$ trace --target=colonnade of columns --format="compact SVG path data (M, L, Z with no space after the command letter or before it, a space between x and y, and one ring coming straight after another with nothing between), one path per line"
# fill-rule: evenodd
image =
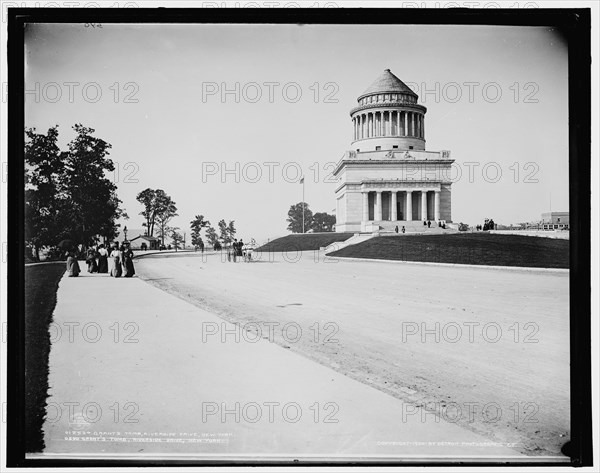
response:
M420 138L424 138L424 115L418 112L404 111L375 111L358 114L353 117L354 135L354 140L374 137L395 136L404 136Z
M381 221L385 220L394 221L431 220L440 221L440 190L426 191L414 191L410 190L402 191L377 191L368 191L362 192L363 204L363 222L372 221ZM428 195L433 193L433 212L429 214ZM385 216L383 210L383 198L384 194L389 204ZM414 198L419 200L419 204L416 212L413 212L413 194L415 194ZM400 194L402 202L400 214L398 208L398 194ZM374 193L373 206L370 205L369 194Z

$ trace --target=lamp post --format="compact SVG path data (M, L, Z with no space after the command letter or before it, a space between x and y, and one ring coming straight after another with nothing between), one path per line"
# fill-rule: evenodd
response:
M129 241L127 239L127 226L125 226L123 230L124 236L124 242L125 242Z

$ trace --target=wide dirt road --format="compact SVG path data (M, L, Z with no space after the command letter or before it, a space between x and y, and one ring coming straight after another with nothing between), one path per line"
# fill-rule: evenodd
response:
M257 337L262 337L416 406L408 415L418 417L422 423L439 423L439 416L499 442L515 443L517 451L529 455L560 455L560 447L569 440L569 278L568 271L518 270L335 260L316 252L306 252L300 255L263 254L260 261L249 263L228 263L219 255L189 254L150 256L135 260L138 275L150 283L238 324L241 328L234 333L222 331L217 323L203 328L205 338L239 339L241 343L250 343Z

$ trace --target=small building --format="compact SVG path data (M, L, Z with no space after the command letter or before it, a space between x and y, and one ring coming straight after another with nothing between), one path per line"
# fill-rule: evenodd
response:
M144 235L140 235L130 240L130 245L133 250L140 250L144 249L153 250L158 250L159 248L160 240L155 237Z
M542 214L542 218L541 227L544 230L558 230L569 229L569 212L548 212Z

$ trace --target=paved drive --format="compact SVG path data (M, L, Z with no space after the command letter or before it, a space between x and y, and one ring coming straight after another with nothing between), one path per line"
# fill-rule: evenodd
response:
M143 258L137 261L138 274L148 282L228 320L270 336L279 345L406 402L420 405L423 410L437 412L464 427L495 441L516 443L518 451L527 455L560 455L561 446L569 439L569 275L567 270L533 270L356 261L326 258L319 252L291 253L263 255L261 261L252 264L222 262L220 256L178 255ZM426 423L435 422L427 416Z
M247 332L202 309L154 287L140 279L120 279L82 273L81 277L61 279L52 331L47 418L44 427L46 448L42 456L158 454L213 458L223 454L245 456L258 453L267 456L290 458L329 456L354 457L368 455L383 458L437 457L456 456L511 457L519 455L517 451L429 413L313 361L273 342L265 331L255 342L256 331ZM159 260L137 261L140 269ZM243 269L259 268L262 264L256 263Z

